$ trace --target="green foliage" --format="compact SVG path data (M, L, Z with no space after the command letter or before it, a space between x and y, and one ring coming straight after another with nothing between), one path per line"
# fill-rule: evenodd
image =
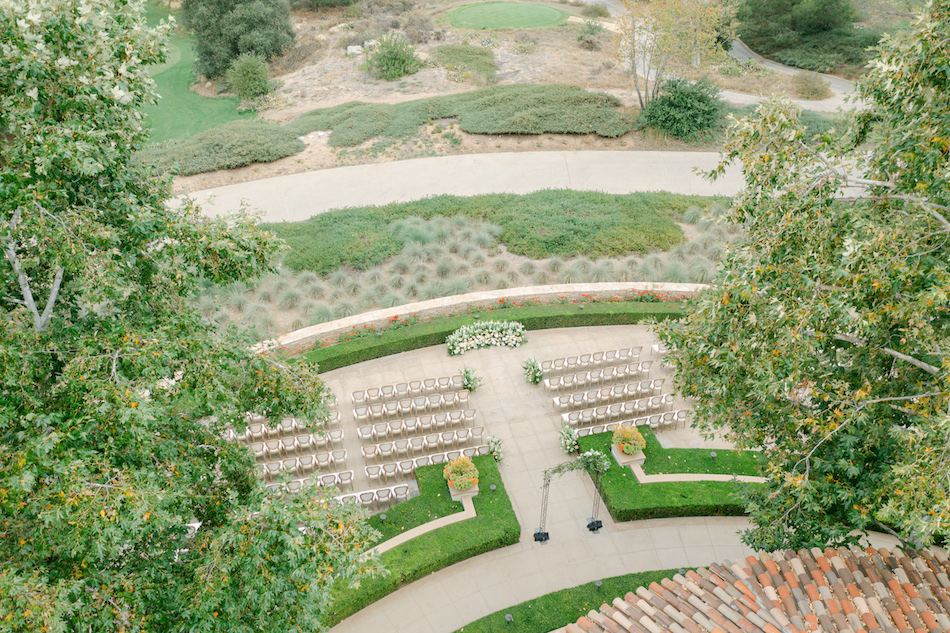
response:
M813 72L804 71L796 74L793 80L794 88L797 96L804 99L823 99L831 96L830 83L818 74Z
M750 476L760 476L760 452L747 450L743 451L717 449L715 458L711 455L712 451L700 449L664 448L649 427L641 426L639 430L646 443L644 450L646 460L643 465L644 472L649 475L682 473L697 474L730 474Z
M612 517L617 521L628 521L659 518L691 516L738 516L744 514L744 507L736 498L734 494L738 488L755 487L752 483L738 486L732 482L667 482L639 484L629 468L613 467L601 477L601 492L602 498ZM609 456L611 433L604 433L579 438L580 451L596 450Z
M243 54L258 55L268 61L279 55L294 43L294 34L287 0L182 0L181 13L183 24L194 32L197 57L195 65L197 73L210 77L224 76L234 59Z
M676 138L684 140L694 139L716 128L722 119L725 105L719 98L719 89L705 79L695 82L678 79L672 79L666 82L659 97L654 98L641 114L639 123L662 131Z
M434 63L452 70L468 71L483 77L488 83L494 83L497 70L493 51L488 48L463 44L445 45L432 48L430 52Z
M854 72L866 64L872 55L865 50L876 44L881 35L879 31L857 28L851 23L858 18L850 0L746 0L738 10L739 34L744 42L760 54L785 64L819 72Z
M459 522L422 535L381 555L379 560L389 571L388 575L361 581L360 588L349 588L342 585L335 586L333 592L334 600L332 613L324 624L329 627L391 593L402 586L455 563L489 551L517 543L520 537L521 529L508 497L495 461L490 455L472 459L479 472L479 487L485 489L473 500L477 514L476 518ZM443 497L450 495L447 485L442 479L438 493ZM441 465L433 468L441 480ZM496 487L495 492L488 489L493 483Z
M355 4L357 0L296 0L293 4L294 8L299 8L313 10L324 8L337 7L349 7ZM356 15L344 17L353 17L358 18L360 17L359 13L354 14Z
M610 18L611 14L607 6L602 4L587 4L582 11L582 15L589 18Z
M538 28L562 25L569 16L567 12L554 7L533 3L511 2L481 2L462 6L449 11L444 18L457 28L492 29L517 28Z
M0 92L0 240L4 253L0 276L0 362L0 609L8 631L242 631L319 629L333 581L353 579L375 563L359 559L372 535L357 510L326 502L319 488L280 497L264 493L251 452L224 439L226 425L242 431L249 410L271 417L293 415L318 429L327 418L327 389L310 366L288 367L247 350L247 339L234 330L218 333L189 303L201 286L251 280L271 267L279 244L245 215L210 219L189 205L173 211L166 203L170 184L132 162L133 151L145 142L142 105L154 100L147 65L162 61L162 33L143 24L141 3L100 0L50 0L44 3L1 3ZM202 525L192 537L185 526L195 520Z
M598 610L601 604L611 604L613 599L624 596L640 587L647 587L654 582L658 583L678 573L678 568L629 574L603 579L600 587L591 582L571 588L549 593L534 599L517 604L481 618L462 627L455 633L493 633L510 630L516 625L518 633L545 633L556 630L585 615L591 610ZM507 622L505 614L513 615L512 623Z
M404 138L416 133L419 126L432 119L459 117L461 131L479 134L493 134L592 133L611 138L627 133L630 129L628 120L615 109L621 105L618 100L605 94L589 93L580 88L560 84L548 85L522 84L490 87L458 94L423 99L396 104L373 104L351 102L335 107L311 111L288 125L301 135L319 129L333 129L330 145L338 147L355 146L377 136Z
M387 34L378 39L377 45L366 52L365 69L376 77L389 81L393 81L406 75L415 74L424 64L416 55L414 46L402 36L395 34Z
M259 162L269 162L297 153L305 146L294 132L275 123L253 119L232 122L218 126L187 139L171 140L159 144L147 146L136 155L136 161L142 164L153 166L160 172L178 175L188 175L244 166Z
M512 253L538 259L553 255L568 257L582 254L595 257L625 255L631 252L647 252L666 249L682 240L682 232L673 220L693 204L708 205L714 200L666 193L638 193L625 195L549 190L526 195L496 194L469 197L439 196L409 203L396 203L379 207L348 208L317 215L303 222L271 224L265 226L287 242L291 248L284 263L293 270L310 270L320 274L326 274L343 266L367 269L398 253L401 246L388 226L395 221L410 217L462 216L496 224L503 228L500 239Z
M577 38L578 42L582 40L586 37L595 37L602 33L604 29L601 23L592 19L586 19ZM594 5L598 7L602 5Z
M364 337L309 351L301 355L304 362L318 364L321 372L424 347L444 344L446 337L462 326L478 322L472 315L446 317L383 332L382 336ZM614 303L591 303L582 308L575 304L561 304L492 310L493 316L509 320L516 319L529 330L600 325L634 324L654 319L676 318L683 314L682 309L663 303L618 302Z
M793 105L781 99L762 106L754 119L737 123L725 148L725 160L742 162L748 189L737 197L729 219L745 228L745 236L724 259L719 276L680 325L660 328L660 336L677 351L670 355L679 392L695 399L694 409L700 430L719 430L725 420L739 447L762 449L770 483L745 495L755 527L744 538L759 550L832 545L852 540L854 532L887 526L916 548L950 532L950 497L946 488L948 429L948 373L943 351L950 343L946 288L950 287L950 253L947 245L950 180L946 167L950 121L950 95L945 89L950 52L950 2L934 2L913 35L887 39L859 93L867 108L851 113L842 130L813 150L800 142L804 134ZM854 203L836 202L846 189Z
M243 100L249 100L269 94L272 88L268 67L265 60L257 54L243 53L234 59L226 73L226 79L229 89Z

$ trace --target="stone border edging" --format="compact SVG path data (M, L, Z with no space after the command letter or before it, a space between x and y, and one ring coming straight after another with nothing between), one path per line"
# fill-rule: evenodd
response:
M462 511L431 521L411 529L388 540L375 547L371 551L379 555L421 535L446 526L465 520L477 517L472 495L464 495L461 500L463 507Z
M667 482L691 482L714 481L732 481L736 480L743 483L765 483L769 479L762 477L738 475L714 474L698 474L682 473L670 474L648 475L644 472L641 464L633 464L630 467L639 483L644 484Z
M574 300L590 297L598 299L615 297L634 292L650 291L675 294L690 294L710 287L705 284L636 282L607 282L532 286L477 292L406 304L399 306L372 311L304 328L261 343L253 347L254 351L265 351L277 348L282 348L292 353L297 353L321 340L335 340L346 331L371 326L380 327L388 324L391 319L401 316L412 315L429 318L472 307L487 307L495 305L502 299L508 299L513 301L538 300L543 304L562 299Z

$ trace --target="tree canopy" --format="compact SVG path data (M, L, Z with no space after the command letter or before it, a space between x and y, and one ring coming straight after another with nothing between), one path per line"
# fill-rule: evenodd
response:
M184 25L194 32L197 57L195 64L197 73L210 77L223 76L234 60L243 54L258 55L268 61L279 55L294 42L295 36L291 23L289 3L285 0L183 0L181 14Z
M764 450L770 483L746 496L755 526L745 537L752 546L765 549L821 545L848 540L851 530L886 529L913 545L924 545L947 535L950 524L950 383L950 137L950 39L950 1L933 2L911 35L886 38L859 93L867 107L853 113L844 129L823 139L817 151L806 144L797 109L784 99L761 106L755 117L734 123L721 166L738 159L743 165L746 187L735 199L730 219L746 228L745 240L729 250L712 288L697 299L687 320L660 329L660 336L676 350L671 356L679 392L696 400L697 425L704 431L727 431L740 447Z
M328 392L311 367L284 365L275 358L252 354L238 331L219 333L190 306L189 299L202 284L249 279L270 268L279 242L245 215L209 220L192 207L174 210L165 205L169 186L131 158L146 139L141 106L155 98L146 66L163 58L162 31L145 27L141 0L10 0L0 5L0 134L0 248L0 606L5 631L293 631L318 629L334 581L354 578L375 564L361 559L372 533L354 510L327 499L316 489L279 497L264 492L250 451L222 439L227 426L242 430L248 411L271 417L295 415L316 431L326 419ZM185 525L196 520L202 524L193 537Z

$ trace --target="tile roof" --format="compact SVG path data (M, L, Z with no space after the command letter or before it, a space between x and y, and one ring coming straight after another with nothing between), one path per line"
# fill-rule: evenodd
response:
M901 550L846 548L820 550L816 549L765 553L686 572L619 597L565 627L567 633L789 633L816 631L832 633L932 633L950 632L950 562L942 552L922 551L913 556Z

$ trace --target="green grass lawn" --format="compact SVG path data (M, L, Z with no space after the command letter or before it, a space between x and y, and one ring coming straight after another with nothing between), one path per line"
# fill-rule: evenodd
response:
M593 609L597 611L602 603L610 604L614 598L622 597L642 586L647 587L653 582L658 582L679 572L677 568L629 574L603 579L599 588L593 582L554 592L518 604L481 618L459 629L456 633L494 633L498 632L547 633L573 622ZM513 618L511 624L505 620L505 614L511 614Z
M460 28L490 29L507 28L538 28L556 26L564 24L570 15L566 12L556 8L538 4L506 2L492 2L466 5L453 10L446 14L445 19L454 26Z
M188 88L196 80L193 68L195 56L191 37L174 31L169 38L168 60L163 64L152 68L152 76L156 83L156 91L160 96L158 104L146 107L147 123L151 129L150 140L156 142L190 137L200 132L237 119L254 118L254 112L237 113L238 99L228 97L214 98L202 97ZM149 25L157 25L159 21L169 15L167 9L148 3L146 15Z
M408 217L463 216L496 224L503 228L499 238L512 253L538 259L555 255L563 257L584 256L591 258L620 256L635 252L644 253L668 249L683 240L682 230L674 223L690 207L708 208L722 199L661 193L639 193L620 195L562 190L548 190L525 195L497 194L468 197L438 196L408 203L396 203L383 206L347 208L317 215L303 222L267 224L263 226L287 242L290 249L283 263L295 271L309 270L322 275L346 266L362 269L377 265L400 252L401 246L389 227L392 222Z
M611 456L611 467L605 474L601 482L602 499L615 520L624 521L683 516L744 515L744 508L734 496L737 484L733 482L669 482L640 484L629 468L619 468ZM610 455L611 432L579 438L581 451L598 450ZM738 484L748 486L759 484ZM701 451L702 449L682 449Z
M739 451L723 449L712 451L701 449L663 448L650 428L642 426L638 427L646 442L644 452L646 459L642 467L646 475L679 473L700 474L730 474L756 476L760 474L757 469L759 453L755 451ZM710 454L716 452L715 458Z

